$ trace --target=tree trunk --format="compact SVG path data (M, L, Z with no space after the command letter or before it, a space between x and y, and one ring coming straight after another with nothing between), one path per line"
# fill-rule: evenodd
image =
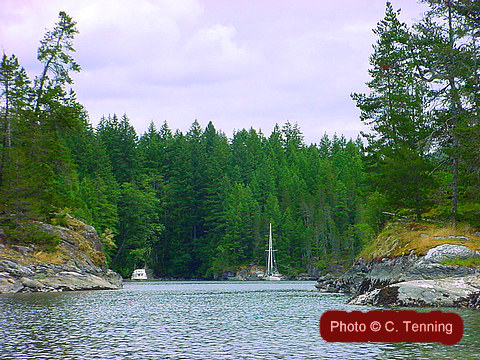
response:
M461 107L458 90L456 84L453 70L454 60L454 56L453 52L455 46L454 31L452 23L452 16L451 1L449 0L448 3L448 22L449 30L450 60L447 68L448 70L448 75L450 90L450 108L452 119L452 127L451 132L453 152L452 157L452 173L453 177L452 182L452 192L451 215L451 220L454 226L456 226L457 220L458 194L458 165L459 161L458 156L459 140L457 135L458 119L459 111Z

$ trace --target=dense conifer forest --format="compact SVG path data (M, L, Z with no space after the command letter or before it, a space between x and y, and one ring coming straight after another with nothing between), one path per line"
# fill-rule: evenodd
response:
M15 55L4 54L0 66L0 226L7 237L21 243L33 242L52 249L51 239L35 235L35 220L60 224L68 212L94 226L102 238L111 268L128 277L135 267L147 265L160 277L208 277L249 264L264 265L269 222L273 227L280 272L291 275L321 269L335 262L351 263L364 245L378 233L389 219L397 217L480 226L480 38L480 4L476 1L431 1L429 10L419 22L409 26L399 20L400 13L388 2L385 15L374 30L377 40L370 58L368 93L351 95L361 113L360 120L369 126L370 131L357 139L325 135L314 144L305 144L300 125L287 121L268 130L268 136L254 126L237 131L229 138L211 122L203 126L195 119L187 132L172 129L167 122L151 124L145 133L137 134L126 114L106 114L94 128L85 109L76 99L70 74L81 70L74 57L75 22L62 11L54 28L46 33L38 50L38 59L43 68L40 74L31 80Z

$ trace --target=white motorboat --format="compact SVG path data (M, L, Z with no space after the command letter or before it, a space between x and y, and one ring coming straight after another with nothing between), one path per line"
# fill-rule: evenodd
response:
M149 279L147 277L146 270L144 269L135 269L131 276L131 280L145 280Z

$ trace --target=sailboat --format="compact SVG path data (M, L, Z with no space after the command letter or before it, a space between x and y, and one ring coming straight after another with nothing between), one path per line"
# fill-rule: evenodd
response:
M270 222L269 237L269 246L268 253L267 266L267 270L264 277L265 280L274 281L278 281L282 279L282 274L278 273L277 266L274 254L275 250L273 248L272 231L272 227Z

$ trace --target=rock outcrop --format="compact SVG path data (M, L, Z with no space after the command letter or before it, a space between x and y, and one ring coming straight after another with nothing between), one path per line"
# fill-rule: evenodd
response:
M428 262L439 262L447 260L457 259L478 258L480 255L479 251L472 250L467 247L463 245L448 244L444 244L435 247L427 251L424 260Z
M122 287L122 278L116 273L107 268L101 242L94 228L83 223L76 219L69 217L68 223L65 227L42 223L35 223L39 230L57 236L60 241L55 252L42 252L38 246L30 245L26 246L10 244L8 239L4 234L0 239L0 293L37 292L103 289L117 289Z
M262 280L264 276L265 271L263 267L252 265L253 266L243 267L237 270L235 275L234 280L242 280L251 281Z
M263 280L265 269L263 266L254 265L253 263L248 266L244 266L239 268L235 270L225 271L220 274L214 274L214 280L233 280L248 281L252 281Z
M349 303L359 305L379 305L392 306L415 307L465 307L480 308L480 274L461 277L452 277L433 280L415 280L397 283L382 288L371 291L353 298Z
M480 253L460 244L442 244L428 250L426 254L421 256L411 253L410 255L391 258L383 258L367 262L360 259L343 275L338 278L327 276L319 279L316 286L320 291L329 292L344 292L354 296L350 303L368 305L419 306L459 306L478 307L480 291L480 269L471 267L442 264L446 260L473 258L479 257Z

